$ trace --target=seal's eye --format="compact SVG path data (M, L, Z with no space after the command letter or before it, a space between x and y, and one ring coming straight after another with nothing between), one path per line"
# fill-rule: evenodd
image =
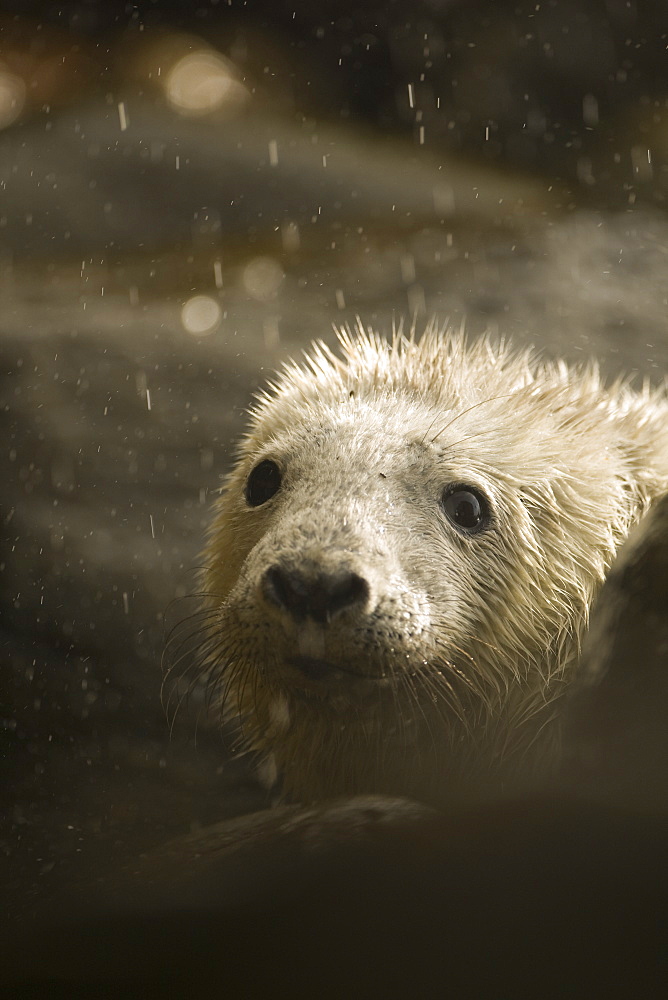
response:
M248 477L245 490L245 498L250 506L255 507L262 505L274 496L280 487L282 478L280 470L277 464L270 460L263 460L251 472Z
M447 487L442 496L442 506L449 520L461 531L467 534L473 534L485 528L489 521L489 504L483 493L476 488L463 485L456 484Z

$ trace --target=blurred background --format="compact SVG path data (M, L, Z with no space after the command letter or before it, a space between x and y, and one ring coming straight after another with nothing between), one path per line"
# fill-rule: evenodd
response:
M227 468L252 392L284 359L320 336L333 342L333 325L361 321L387 332L395 319L420 324L434 314L476 332L487 330L574 360L597 354L608 372L626 371L658 381L667 371L668 9L652 0L396 0L379 4L153 0L140 3L5 1L0 14L0 325L2 447L0 456L3 829L1 845L12 907L26 910L70 880L119 864L174 835L260 806L267 801L244 760L232 757L198 690L167 716L160 700L164 631L187 616L214 491Z

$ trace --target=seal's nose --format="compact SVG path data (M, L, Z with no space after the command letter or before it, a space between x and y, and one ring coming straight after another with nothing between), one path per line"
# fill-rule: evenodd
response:
M266 600L287 612L298 622L308 617L320 624L327 624L337 615L345 610L363 607L369 599L370 589L367 581L355 573L344 568L328 571L321 569L309 570L275 564L266 570L262 579L262 591Z

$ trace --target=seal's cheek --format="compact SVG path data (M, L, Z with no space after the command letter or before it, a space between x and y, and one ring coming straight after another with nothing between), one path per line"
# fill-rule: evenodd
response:
M249 517L248 512L231 505L228 500L227 504L221 507L220 512L212 531L206 554L207 559L205 580L207 593L218 602L225 601L231 593L251 571L255 551L262 542L267 530L266 518Z

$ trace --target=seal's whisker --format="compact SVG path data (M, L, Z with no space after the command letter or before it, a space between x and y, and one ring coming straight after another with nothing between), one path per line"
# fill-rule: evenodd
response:
M163 684L175 673L183 661L190 653L199 652L203 659L206 654L206 647L215 641L207 624L204 623L175 638L163 653Z
M431 723L426 713L422 700L419 696L419 692L415 681L417 675L409 675L405 678L407 682L406 689L413 700L425 723L431 744L434 761L437 760L439 755L439 750ZM419 680L423 681L422 676Z
M189 655L201 651L210 633L210 623L208 614L207 615L190 616L187 622L181 623L178 631L173 630L172 634L163 650L161 665L163 674L163 688L166 681L172 677L184 659Z
M177 642L183 632L194 625L199 628L215 617L214 612L209 609L201 609L180 620L171 628L165 639L165 644L167 648Z
M252 673L252 666L246 662L243 663L243 670L242 681L238 688L238 695L237 700L239 705L242 709L242 716L248 715L248 713L245 709L246 699L246 692Z
M495 673L490 674L482 669L480 662L461 646L454 643L444 644L436 632L432 637L437 654L431 660L432 669L439 672L443 669L448 677L455 678L476 697L482 699L489 709L493 697L497 699L501 690L499 679ZM465 671L453 661L453 653L463 657L470 665L470 673Z
M229 661L226 666L227 682L223 687L222 692L218 691L219 700L216 706L221 720L226 720L228 717L228 700L233 697L234 684L237 682L239 676L243 675L244 665L242 661ZM235 695L235 703L234 710L235 720L240 725L242 724L241 707Z
M419 698L416 681L420 681L420 686L429 693L431 705L436 709L437 715L442 713L441 699L443 702L443 707L448 708L454 714L464 727L468 729L469 721L461 703L452 685L442 674L434 675L429 668L416 670L411 678L414 686L416 701L423 715L427 721L421 699ZM448 732L452 727L446 727L444 731Z
M170 685L170 699L172 690L177 689L180 683L192 672L196 672L196 679L203 671L194 657L196 653L202 661L206 661L209 653L215 649L217 644L217 638L209 634L207 630L191 632L187 639L187 645L180 645L177 650L178 654L169 667L163 674L160 693L161 699L164 705L164 694L168 684ZM185 669L181 668L184 661L187 665Z
M244 656L238 652L236 647L227 645L219 645L211 655L209 660L205 687L206 701L209 708L213 705L214 699L221 699L219 703L219 711L224 709L226 701L233 687L237 673L241 668Z
M169 635L165 641L165 652L169 653L172 648L183 640L187 640L189 633L195 635L209 626L216 620L216 614L210 611L202 611L188 616L172 628Z

